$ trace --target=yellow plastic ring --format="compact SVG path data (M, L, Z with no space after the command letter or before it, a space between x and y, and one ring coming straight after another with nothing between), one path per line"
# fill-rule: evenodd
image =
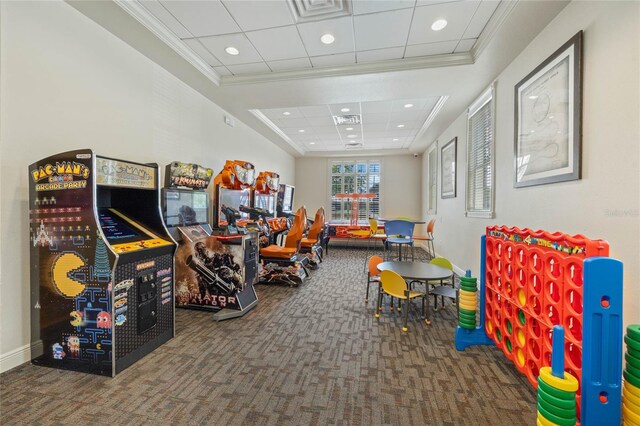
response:
M460 296L476 297L476 292L472 292L464 290L461 289L459 292Z
M625 420L629 420L636 423L640 424L640 414L636 413L634 413L631 409L627 407L627 405L623 403L622 406L623 416Z
M625 381L624 385L624 389L625 389L633 395L639 398L640 398L640 388L637 388L627 381Z
M623 399L637 406L640 412L640 397L637 396L631 393L627 388L625 382L625 386L623 388Z
M459 305L459 307L470 311L474 311L476 310L476 306L474 305L468 304L464 302L460 302Z
M477 303L477 301L474 297L474 299L468 298L470 299L464 298L460 298L459 301L462 302L463 302L468 305L474 305L474 307Z
M537 424L544 426L558 426L543 416L543 414L538 411L537 414Z
M476 300L477 298L478 297L474 294L463 294L461 291L459 294L459 298L462 299L471 299Z
M553 375L551 371L551 367L542 367L540 370L540 378L547 384L557 389L568 392L577 392L579 385L577 379L570 374L565 372L564 374L564 378L560 378Z

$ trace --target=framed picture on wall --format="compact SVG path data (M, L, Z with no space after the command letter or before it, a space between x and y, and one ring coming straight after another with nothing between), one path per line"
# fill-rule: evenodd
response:
M455 137L441 148L441 198L456 198L456 173L457 145L457 137Z
M582 31L580 31L518 83L515 87L515 130L514 187L522 187L581 179L581 121L582 99Z

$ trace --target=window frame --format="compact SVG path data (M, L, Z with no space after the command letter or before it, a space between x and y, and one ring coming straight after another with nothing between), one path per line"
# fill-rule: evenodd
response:
M466 157L467 162L466 167L466 176L465 180L466 184L465 193L465 216L475 218L495 218L495 196L496 180L495 157L496 125L496 82L494 81L469 107L467 110L466 148L467 152ZM471 185L470 179L469 166L471 162L472 151L470 130L471 118L483 107L491 101L490 111L491 109L491 126L492 128L490 146L490 153L491 157L489 162L491 169L491 181L489 199L489 209L469 209L469 189Z
M381 217L383 193L382 186L383 164L383 159L379 158L363 159L359 159L356 157L347 157L341 158L328 159L327 163L328 179L327 205L330 207L327 209L329 221L339 221L346 224L349 224L349 218L344 218L343 210L339 219L333 217L333 212L332 208L333 204L332 190L334 176L341 176L342 191L344 191L344 176L349 175L354 176L354 187L357 192L357 178L359 174L357 168L358 163L366 163L366 174L360 174L366 176L368 188L370 176L377 175L379 180L378 185L378 210L377 217ZM354 163L354 173L345 173L344 166L345 163ZM370 163L379 163L379 172L370 174ZM340 174L334 174L332 169L335 163L339 163L343 166ZM369 217L370 211L369 205L370 201L366 199L366 216Z

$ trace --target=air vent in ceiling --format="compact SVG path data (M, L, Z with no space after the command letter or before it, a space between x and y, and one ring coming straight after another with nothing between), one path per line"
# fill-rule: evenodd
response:
M322 20L350 15L350 0L288 0L289 6L297 23Z
M365 147L363 146L365 145L361 142L353 142L345 144L345 149L357 149Z
M361 116L358 114L354 114L356 115L349 115L333 116L333 119L336 126L341 125L353 125L360 124L361 120Z

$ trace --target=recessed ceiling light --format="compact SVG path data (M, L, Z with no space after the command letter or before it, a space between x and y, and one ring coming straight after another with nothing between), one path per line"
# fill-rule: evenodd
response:
M327 34L322 35L320 39L322 43L327 45L331 44L335 41L335 37L331 34L329 33L325 33Z
M411 108L415 105L414 104L408 103L409 104L406 104L405 103L404 108Z
M354 134L353 134L347 135L348 138L354 138L358 136Z
M299 133L303 133L306 131L303 129L298 130Z
M439 19L432 23L431 29L435 31L439 31L443 29L447 26L448 23L447 20L443 19Z
M538 96L536 95L530 95L528 98L532 100L534 100L538 98Z
M398 138L394 138L393 141L396 142L399 140Z
M403 128L406 126L404 124L401 124L397 125L397 128Z
M348 127L344 130L351 131L354 129L352 127Z
M315 142L310 142L310 145L315 145Z
M551 115L547 118L552 119L555 117L552 115Z
M286 111L282 113L284 114L283 115L287 116L291 115L291 113L287 111Z
M353 140L349 140L349 143L354 143L357 141Z
M342 107L341 112L348 112L351 110L348 108L343 108Z
M239 50L236 48L232 46L228 46L230 47L225 48L225 52L231 55L235 56L239 54Z

